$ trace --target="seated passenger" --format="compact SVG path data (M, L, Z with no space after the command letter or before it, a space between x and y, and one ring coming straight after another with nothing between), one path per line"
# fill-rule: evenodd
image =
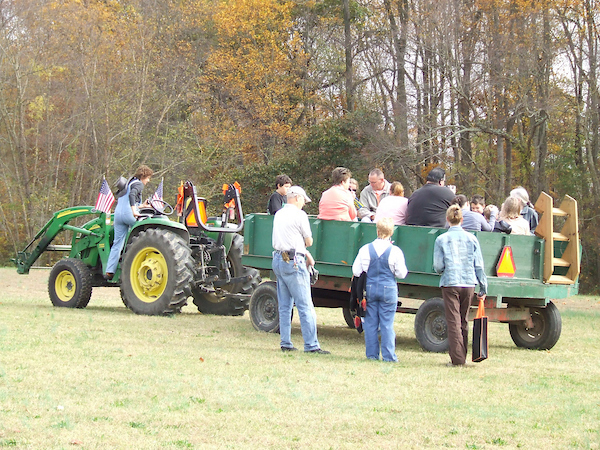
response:
M473 195L470 203L470 210L478 213L483 214L484 211L486 207L484 197L478 194L474 194L476 195Z
M358 183L356 179L352 178L350 178L349 183L349 189L353 197L354 203L354 205L357 211L357 215L358 214L359 209L364 207L364 205L362 204L357 196L358 187Z
M406 221L406 211L408 203L408 199L404 195L404 190L403 185L399 182L396 181L391 184L390 191L390 195L382 199L378 205L374 221L378 222L380 218L388 217L392 218L394 225L404 225Z
M482 214L483 214L484 217L489 224L489 222L491 218L491 205L487 205L484 209Z
M318 219L330 220L351 221L355 219L357 214L354 204L354 199L352 194L349 190L349 181L351 174L349 169L342 167L337 167L332 172L332 176L333 186L329 189L323 192L319 205L319 210Z
M521 210L520 215L527 221L528 221L531 234L533 234L538 224L539 219L538 215L533 206L529 200L529 196L525 188L520 186L510 191L510 196L517 198L520 202L521 206Z
M446 223L446 211L456 195L447 187L445 187L445 170L438 166L430 171L427 177L427 183L423 186L415 191L408 200L408 205L406 215L406 225L413 225L435 227L443 228Z
M452 204L457 204L462 209L463 219L462 228L469 231L493 231L498 211L495 206L491 205L490 210L490 218L489 223L482 214L473 211L469 209L469 205L467 197L461 194L455 197Z
M376 168L370 171L368 178L370 184L361 190L360 201L364 206L358 210L358 216L361 221L367 222L371 222L373 221L379 204L387 195L388 197L391 184L385 179L384 174L380 169Z
M511 235L530 235L529 222L520 216L521 206L521 201L514 197L508 197L503 204L499 216L499 220L504 221L512 228Z

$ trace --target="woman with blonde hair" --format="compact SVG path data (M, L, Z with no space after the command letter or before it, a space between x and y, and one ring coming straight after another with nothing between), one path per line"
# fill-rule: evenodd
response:
M512 229L511 234L514 235L530 235L530 226L528 221L521 216L521 202L518 198L512 197L508 197L503 204L499 215L499 219L504 221L510 225Z
M406 222L406 212L408 204L408 199L404 195L404 190L403 186L400 182L396 181L391 184L390 190L390 194L382 199L378 205L374 221L376 222L382 218L387 217L392 218L394 225L404 225Z
M437 237L434 247L434 256L433 265L436 272L441 274L440 283L444 305L448 336L449 350L451 361L448 365L459 366L465 365L468 345L468 312L474 295L475 287L478 283L480 287L479 297L484 299L487 292L487 282L480 245L476 237L462 228L463 217L461 208L457 205L451 205L446 211L446 219L450 226L447 232Z

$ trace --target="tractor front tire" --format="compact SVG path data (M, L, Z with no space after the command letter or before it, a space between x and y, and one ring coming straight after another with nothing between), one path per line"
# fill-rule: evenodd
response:
M53 305L57 307L80 308L85 308L88 304L90 300L92 291L92 274L87 265L78 259L70 258L58 261L50 272L48 288L50 298Z
M514 343L519 347L530 349L547 350L551 349L557 342L561 335L562 323L560 313L554 303L549 302L545 308L530 308L530 313L533 324L533 328L527 328L523 322L517 323L509 323L509 332Z
M253 268L249 268L242 265L243 243L243 236L234 233L231 246L227 256L227 264L232 278L243 276L248 276L249 280L244 283L232 283L222 286L217 293L209 293L205 292L200 288L193 289L193 302L201 313L206 314L234 316L241 316L248 309L249 299L232 299L225 294L251 294L261 281L260 272Z
M423 349L430 352L444 353L448 351L448 343L447 324L445 316L444 304L442 298L435 297L427 300L420 306L416 314L414 323L415 333L417 340Z
M139 233L126 248L123 258L121 277L121 294L124 304L136 314L147 315L168 315L180 312L182 307L186 305L187 299L191 294L190 286L193 278L194 263L191 257L191 249L184 239L167 229L151 228Z

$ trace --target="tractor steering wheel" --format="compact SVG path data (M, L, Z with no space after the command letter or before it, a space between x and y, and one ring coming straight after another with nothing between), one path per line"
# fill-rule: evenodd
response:
M149 212L151 215L158 214L170 216L174 212L174 208L170 204L163 200L157 199L147 199L147 206L140 209L140 213L143 214Z

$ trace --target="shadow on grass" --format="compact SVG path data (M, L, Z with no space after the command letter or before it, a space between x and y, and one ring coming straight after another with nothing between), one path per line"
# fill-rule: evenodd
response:
M48 311L46 312L75 311L80 311L83 315L84 311L104 312L108 312L120 314L124 314L131 315L135 316L135 314L124 306L118 307L120 306L88 306L85 308L76 308L58 307L54 306L49 302L46 304L34 304L25 302L21 304L20 303L19 308L26 309L35 309L41 312Z
M333 339L345 341L364 346L364 334L359 334L355 329L351 329L347 327L341 327L322 325L318 325L318 338ZM402 347L403 351L418 352L423 352L422 348L414 336L396 335L396 348ZM292 332L294 336L299 335L301 336L300 328L294 324L292 328Z

